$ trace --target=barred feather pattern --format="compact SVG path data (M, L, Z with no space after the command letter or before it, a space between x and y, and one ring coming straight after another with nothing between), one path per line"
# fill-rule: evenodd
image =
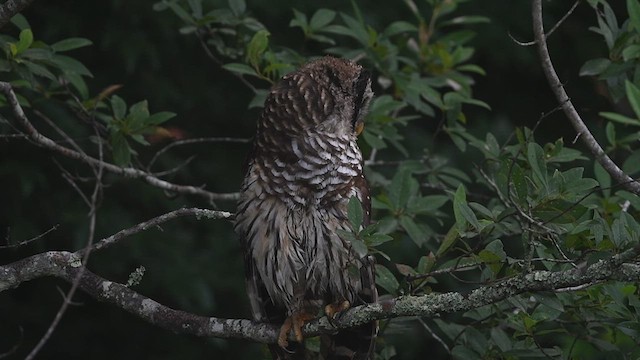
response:
M349 242L339 236L338 230L349 230L347 203L353 195L362 203L368 223L370 207L369 189L362 170L362 156L357 144L357 127L361 125L372 95L369 76L359 65L347 60L325 57L287 75L270 91L258 127L241 192L235 227L242 241L245 257L248 292L255 320L279 322L296 311L306 310L313 312L326 305L346 300L353 305L377 300L373 273L373 265L369 258L362 259L353 251ZM374 324L364 328L364 334L351 349L337 349L342 345L332 341L323 356L333 358L331 353L342 352L349 358L368 358L376 329ZM274 355L286 357L290 352L271 348Z

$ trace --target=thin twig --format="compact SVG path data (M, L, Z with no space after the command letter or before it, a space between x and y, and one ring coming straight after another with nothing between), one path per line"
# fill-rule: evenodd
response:
M52 227L44 232L30 239L21 241L15 244L9 244L9 231L7 231L7 234L6 239L7 245L2 245L1 244L0 249L13 248L20 247L28 244L32 242L36 241L50 233L58 229L59 225L60 224L57 224Z
M89 209L89 227L86 246L82 256L82 261L79 270L73 279L71 288L63 298L63 302L46 332L37 344L27 356L24 360L32 360L41 350L50 338L70 305L72 304L72 299L79 286L88 262L91 251L91 245L94 239L99 199L102 187L103 165L103 142L98 140L99 165L94 169L95 179L95 183L91 198ZM94 129L97 133L98 129ZM97 138L100 139L99 135Z
M549 54L546 40L544 35L544 31L542 11L542 0L532 0L533 27L535 38L538 44L538 51L542 63L542 67L552 90L566 115L574 128L581 136L582 141L594 156L595 158L617 183L621 183L629 191L640 196L640 183L635 181L620 169L605 152L589 130L573 105L562 84L554 68Z
M552 28L549 32L545 34L545 39L549 37L554 31L558 29L563 22L572 14L579 4L581 0L576 0L570 9L565 14ZM537 40L532 41L528 42L522 42L518 40L509 32L508 34L511 39L517 44L523 46L531 46L537 44Z
M38 145L58 153L67 157L81 161L91 166L96 167L101 166L105 170L125 177L132 178L141 179L153 186L172 192L183 194L187 194L200 196L210 201L221 200L238 200L239 193L213 193L198 187L174 184L158 178L147 172L134 168L128 167L126 168L102 161L84 154L62 146L37 131L37 130L28 119L19 103L11 85L5 82L0 82L0 90L6 97L18 122L24 127L30 139Z
M200 143L249 143L250 139L239 138L223 137L209 137L205 138L196 138L190 139L180 140L170 143L156 153L149 162L147 166L147 171L151 172L151 168L159 157L167 151L174 147L184 145Z
M213 54L209 48L201 32L197 32L197 36L201 45L205 52L208 57L221 67L225 64ZM256 94L257 89L241 74L230 71L229 72L235 76L245 85L249 88Z
M229 219L233 217L233 214L228 212L194 208L183 208L159 216L138 224L130 228L119 231L119 232L108 237L100 240L93 245L91 249L93 251L102 249L112 245L124 238L143 231L147 229L176 218L186 216L195 216L198 218L221 219Z
M16 352L22 343L22 342L24 338L24 330L20 325L18 328L20 332L20 334L19 338L13 346L12 348L3 353L0 353L0 359L3 359L8 357Z

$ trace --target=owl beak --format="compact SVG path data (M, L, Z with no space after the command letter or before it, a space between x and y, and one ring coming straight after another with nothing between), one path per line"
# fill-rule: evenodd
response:
M357 136L361 134L364 128L364 122L361 121L357 123L355 127L355 131Z

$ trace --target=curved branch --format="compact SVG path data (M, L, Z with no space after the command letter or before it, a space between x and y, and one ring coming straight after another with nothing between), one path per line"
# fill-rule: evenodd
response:
M19 103L10 83L0 82L0 90L6 97L16 118L25 130L27 135L35 144L70 158L81 161L93 167L101 167L105 170L128 178L141 179L153 186L172 192L183 194L187 194L200 196L210 201L221 200L238 200L238 193L214 193L195 186L181 185L175 184L158 178L147 172L134 168L129 167L125 168L109 163L100 160L79 152L60 145L49 138L41 134L28 119Z
M184 216L195 216L198 218L221 219L228 219L233 217L233 214L229 212L203 209L193 208L182 208L159 216L126 229L120 231L95 243L90 250L100 250L109 246L126 237L145 230L151 227L157 226L167 221ZM81 253L84 250L80 250Z
M306 336L314 336L344 328L354 327L375 320L405 316L434 316L438 314L465 311L494 303L524 292L580 289L598 282L613 280L637 282L640 278L640 264L628 262L637 258L640 253L640 245L584 268L556 272L537 271L487 286L482 286L466 294L454 292L413 296L403 296L379 303L359 306L346 311L341 317L332 321L333 325L324 317L306 324L303 330ZM169 308L132 290L124 285L106 280L85 269L78 286L97 300L109 302L155 325L174 332L206 337L239 338L270 344L277 340L278 326L274 324L257 323L243 319L228 319L201 316ZM81 255L60 250L43 253L0 267L0 292L19 286L23 282L46 276L53 276L72 282L82 269Z
M640 196L640 183L629 176L620 169L604 151L589 130L573 105L562 84L554 68L548 51L546 39L544 31L541 0L532 0L532 10L534 38L538 45L538 50L544 72L550 86L564 112L588 149L594 155L596 159L615 181L629 191L634 193Z

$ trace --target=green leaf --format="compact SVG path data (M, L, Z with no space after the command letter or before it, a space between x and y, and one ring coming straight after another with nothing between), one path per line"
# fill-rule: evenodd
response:
M242 74L257 76L257 74L255 70L249 66L245 64L239 63L229 63L222 66L222 67L227 70L235 73Z
M627 46L622 52L624 62L625 61L629 61L640 57L640 45L635 44Z
M364 139L372 148L380 150L386 148L387 146L380 136L371 133L371 131L367 128L365 128L365 130L362 134L362 135Z
M365 257L368 253L368 249L366 245L362 240L357 239L353 239L349 241L352 247L352 248L360 258L361 258Z
M55 55L51 58L51 62L57 66L64 72L75 73L81 75L92 77L91 72L80 62L70 57L62 55Z
M110 141L113 153L114 163L119 166L126 166L130 164L131 160L131 150L129 145L122 133L118 132L112 132Z
M397 21L393 22L383 31L383 36L388 37L407 32L417 32L418 30L417 26L411 23L404 21Z
M458 231L456 226L452 226L447 233L436 253L436 256L439 257L448 251L457 241L460 237L460 232Z
M640 118L640 90L637 86L630 82L631 81L626 80L625 83L626 94L629 101L636 116L636 118ZM628 0L634 2L636 0Z
M65 73L63 76L79 93L82 100L85 100L89 98L89 92L86 83L81 75L74 73Z
M590 76L599 75L607 69L611 63L610 59L601 58L593 59L586 62L581 68L579 72L579 76Z
M346 14L342 13L340 15L345 23L348 27L346 34L344 34L352 37L359 41L361 45L368 46L369 40L369 34L363 25L354 18ZM325 30L329 30L329 27L326 27Z
M62 52L71 50L91 45L93 44L90 40L83 38L68 38L55 43L51 45L52 49L57 52Z
M299 27L306 33L307 33L309 25L308 24L307 16L303 13L297 10L298 9L293 9L294 15L294 19L291 20L289 24L290 27Z
M114 116L117 119L124 119L126 112L126 104L124 100L120 97L117 95L113 95L111 98L111 105Z
M640 126L640 120L631 118L628 117L617 113L607 112L600 112L599 115L609 120L617 122L623 124L627 125Z
M543 202L534 207L532 210L534 216L546 222L551 221L554 223L560 224L575 223L581 216L585 214L588 209L585 206L561 199L554 199L552 200Z
M409 202L408 207L409 212L414 213L427 213L432 212L438 209L444 205L448 200L449 202L449 197L444 195L428 195L430 196L421 197L413 201Z
M615 127L613 123L609 122L605 127L605 133L608 141L611 145L615 146L616 144L616 134Z
M496 274L500 271L503 266L503 262L506 258L506 254L503 249L503 245L501 240L497 239L487 245L483 250L479 252L478 257L486 264L487 264L494 274Z
M150 125L158 125L165 122L170 119L176 116L176 114L172 112L159 112L150 116L146 119L146 123Z
M365 238L365 242L368 246L372 247L376 247L382 244L393 240L393 237L383 234L379 233L375 233Z
M234 15L238 16L243 14L246 10L246 4L244 0L229 0L229 6L232 11Z
M318 30L324 27L329 24L334 20L336 16L336 12L332 10L326 9L320 9L315 12L310 21L309 25L312 30Z
M148 104L147 100L144 100L137 103L136 103L130 107L129 112L132 115L138 115L149 116L148 105Z
M411 183L412 179L409 170L399 170L394 176L390 185L389 190L389 197L395 209L400 209L405 207L409 198L411 190Z
M403 264L396 263L395 266L399 273L404 276L408 276L417 275L417 272L410 266Z
M147 146L151 144L147 141L146 140L143 135L139 134L134 134L129 136L138 143L142 145Z
M443 22L439 25L443 26L452 25L465 25L483 23L489 23L490 21L491 20L487 17L483 16L460 16L444 22Z
M55 80L56 78L54 74L45 67L36 63L29 61L24 61L24 63L27 67L34 75L41 76L45 77L51 80Z
M384 289L390 294L396 294L399 284L397 280L390 270L383 266L378 264L375 265L376 272L375 283Z
M466 193L463 185L459 185L454 196L453 208L457 226L459 231L462 232L466 231L467 224L471 224L474 228L479 229L481 228L476 216L468 205L466 199Z
M419 225L415 223L413 219L408 216L404 215L399 218L399 222L402 227L409 235L416 245L421 246L425 244L427 240L427 234L421 229Z
M622 167L623 171L629 175L634 175L640 172L640 149L637 149L625 160Z
M627 8L631 22L631 23L636 30L636 31L640 32L640 2L639 4L637 0L627 0Z
M354 232L359 232L362 225L363 219L363 213L362 206L360 202L356 196L353 196L349 199L347 211L349 221Z
M600 187L602 188L605 195L607 198L609 195L611 190L609 189L611 185L611 177L601 165L597 161L594 164L594 174L596 179L599 183Z
M247 59L249 63L253 65L254 68L258 68L260 63L262 54L264 53L267 48L269 42L268 37L269 39L270 33L266 30L260 30L254 34L254 35L247 46Z
M262 108L267 97L269 92L268 90L260 89L256 89L255 92L254 97L250 102L248 106L249 109L254 108Z
M29 48L33 42L33 34L31 30L32 29L24 29L20 32L19 37L19 41L16 43L15 54L13 55L17 55L21 53L25 50Z
M30 26L27 20L22 14L18 13L11 18L11 22L20 30L24 30L25 29L30 28Z
M527 158L532 170L534 174L534 179L537 179L539 184L546 188L548 183L547 176L547 172L546 165L544 159L544 152L542 148L538 144L534 143L529 143L527 150Z

